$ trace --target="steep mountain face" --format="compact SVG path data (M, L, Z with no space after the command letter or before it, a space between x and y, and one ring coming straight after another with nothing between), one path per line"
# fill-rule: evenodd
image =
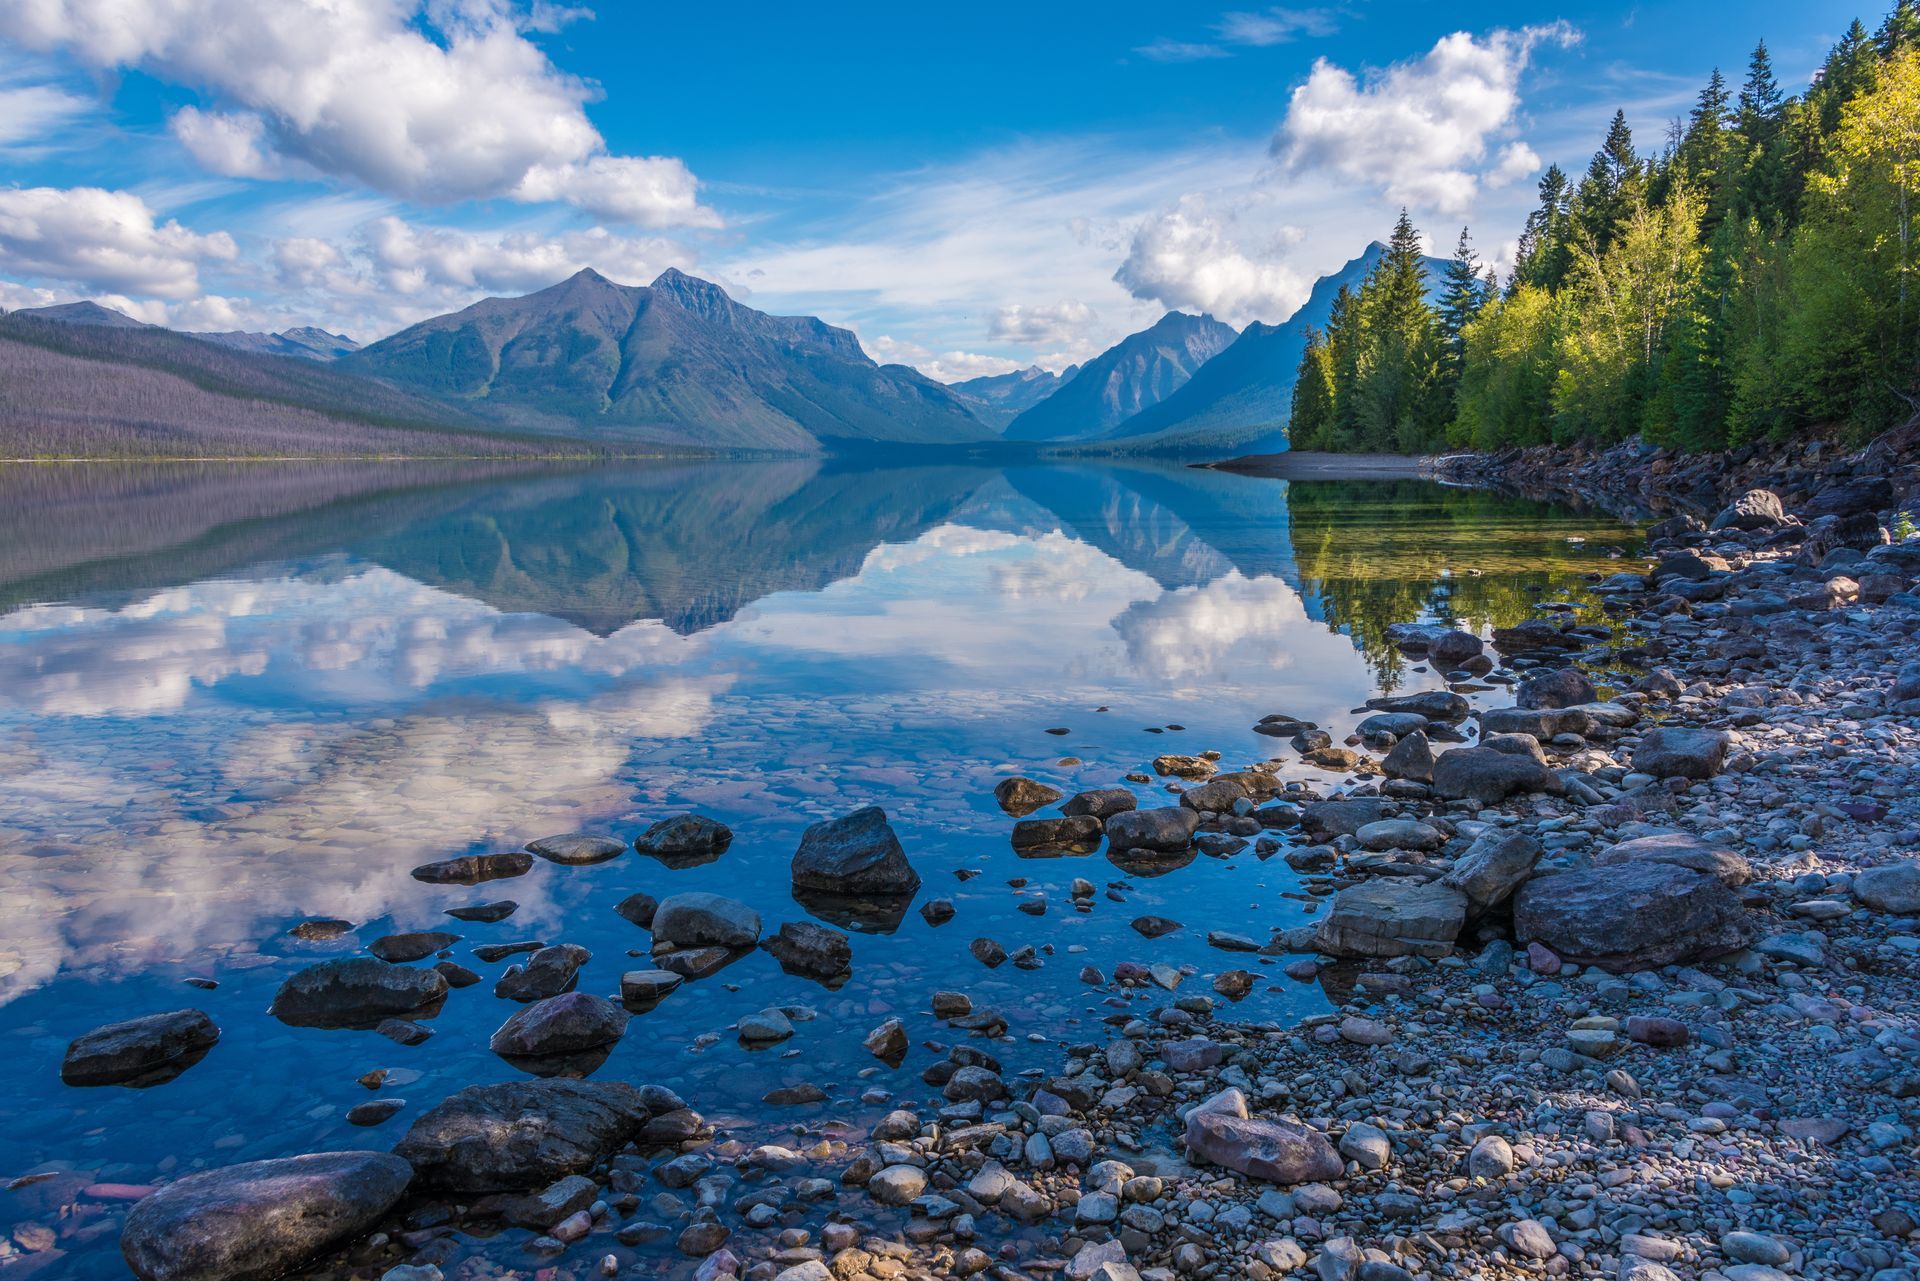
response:
M1125 339L1086 364L1054 394L1017 416L1004 433L1009 440L1073 442L1102 438L1127 419L1173 395L1199 369L1235 341L1236 330L1210 317L1170 312L1152 327Z
M1057 374L1036 365L1005 374L980 377L949 384L950 389L965 398L975 417L996 431L1002 431L1021 413L1049 397L1078 372L1079 366L1073 364Z
M1279 325L1250 324L1237 340L1172 394L1116 426L1102 438L1120 449L1143 452L1217 451L1223 449L1282 448L1299 361L1305 349L1308 328L1325 329L1336 294L1343 285L1356 290L1387 248L1376 240L1360 256L1316 281L1305 304ZM1426 258L1429 292L1437 289L1446 261Z
M325 362L334 361L360 348L360 344L345 335L334 334L313 326L303 326L276 333L237 331L215 332L189 332L187 336L228 348L260 354L286 356Z
M619 285L588 269L548 289L524 297L486 299L460 312L426 321L342 358L340 367L455 401L471 411L517 426L626 444L651 442L720 448L816 451L825 443L951 444L990 439L991 433L956 392L904 366L875 364L851 333L810 317L776 317L736 303L717 285L670 269L647 287Z

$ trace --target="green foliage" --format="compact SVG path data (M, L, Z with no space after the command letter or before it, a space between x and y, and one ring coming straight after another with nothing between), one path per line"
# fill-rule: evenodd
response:
M1615 114L1577 187L1557 165L1540 180L1538 205L1526 220L1503 298L1482 282L1466 231L1433 301L1427 299L1413 227L1403 211L1387 255L1358 290L1338 299L1325 339L1308 345L1295 395L1295 444L1327 449L1412 451L1446 442L1486 449L1548 441L1612 441L1635 435L1686 450L1720 448L1835 424L1862 436L1884 430L1920 410L1920 2L1899 0L1874 36L1856 20L1831 50L1813 84L1797 97L1783 93L1764 42L1755 47L1737 94L1716 70L1659 157L1640 155L1623 112Z

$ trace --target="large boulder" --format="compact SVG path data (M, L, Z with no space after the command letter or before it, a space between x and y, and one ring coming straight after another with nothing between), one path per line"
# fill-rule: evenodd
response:
M1434 794L1445 799L1470 799L1483 806L1495 805L1516 793L1556 790L1557 778L1549 769L1530 756L1483 746L1449 750L1439 755L1435 761L1432 784Z
M1075 795L1062 806L1061 813L1069 817L1080 816L1090 816L1104 821L1115 814L1136 809L1137 800L1132 792L1123 788L1106 788L1086 791Z
M1431 783L1435 759L1430 742L1425 733L1416 731L1399 739L1382 760L1382 771L1390 778L1425 783Z
M852 951L849 937L842 932L811 922L788 922L782 924L776 934L762 941L761 947L770 953L785 971L829 983L843 981L851 973Z
M191 1174L166 1185L137 1202L127 1216L121 1238L122 1253L134 1274L144 1281L264 1281L293 1269L327 1249L367 1232L398 1202L414 1174L406 1160L382 1152L348 1151L257 1161Z
M1185 1144L1192 1158L1227 1168L1256 1179L1281 1184L1296 1184L1340 1178L1345 1165L1329 1140L1318 1131L1291 1121L1251 1119L1244 1095L1237 1089L1229 1089L1191 1108L1185 1119Z
M509 1060L575 1055L615 1044L622 1036L632 1015L603 997L575 991L539 1000L514 1013L491 1036L488 1047L496 1054Z
M1413 713L1425 717L1430 721L1457 722L1465 719L1470 710L1470 705L1464 696L1444 690L1432 690L1409 694L1373 697L1367 700L1365 706L1372 711L1395 713Z
M1596 728L1595 718L1581 707L1516 707L1487 709L1479 715L1483 735L1520 733L1530 735L1540 741L1547 741L1565 732L1586 736Z
M1198 812L1182 806L1123 811L1113 814L1106 820L1105 830L1110 846L1117 851L1140 849L1161 853L1177 853L1191 846L1198 823Z
M1531 876L1543 852L1539 843L1523 832L1494 829L1482 834L1441 880L1440 884L1464 892L1474 912L1486 912L1505 902L1517 888Z
M584 1173L631 1139L651 1117L644 1092L626 1083L552 1079L465 1087L417 1119L394 1152L413 1166L422 1185L455 1194L520 1191L544 1186L569 1174Z
M1356 798L1319 801L1307 805L1301 812L1301 826L1309 836L1322 839L1355 834L1364 826L1387 818L1391 809L1395 808L1392 802L1379 798Z
M635 852L656 858L673 867L697 866L718 859L730 845L733 835L730 828L709 817L695 813L686 813L655 821L634 843Z
M794 887L833 894L910 896L918 891L921 880L910 864L882 809L871 805L840 818L813 824L805 830L790 868Z
M743 949L754 947L760 939L761 917L745 903L708 892L690 891L669 896L657 905L651 927L655 941L677 947L712 947Z
M1538 942L1564 960L1620 973L1708 959L1746 947L1758 938L1757 928L1737 898L1715 877L1663 862L1632 862L1584 871L1536 876L1521 887L1514 899L1515 934L1522 944Z
M96 1028L71 1042L62 1061L61 1078L67 1085L92 1086L115 1084L142 1086L164 1083L199 1061L218 1040L221 1032L206 1013L192 1008L134 1018Z
M1660 833L1614 843L1593 856L1597 866L1609 866L1649 862L1669 864L1713 876L1731 889L1744 885L1752 878L1752 869L1747 859L1731 850L1685 833Z
M1598 694L1593 684L1583 673L1570 667L1529 674L1521 683L1516 694L1516 703L1520 708L1531 710L1568 708L1595 701Z
M329 960L303 969L288 978L279 989L268 1012L291 1026L331 1028L371 1027L388 1018L414 1018L437 1010L448 990L447 978L437 970L393 965L368 957Z
M1435 958L1448 955L1465 922L1469 898L1462 891L1445 885L1408 879L1378 878L1345 889L1336 894L1314 937L1314 947L1331 955L1347 957L1389 957L1413 955Z
M1892 508L1895 501L1894 487L1886 475L1868 475L1838 481L1821 490L1799 508L1801 518L1810 522L1822 517L1844 517L1875 514Z
M1450 629L1441 632L1432 638L1428 645L1428 656L1438 669L1444 671L1451 669L1482 654L1485 645L1477 634L1462 630Z
M1710 524L1710 533L1727 529L1748 530L1761 530L1773 528L1785 522L1785 512L1780 498L1770 490L1756 489L1744 493L1721 511Z
M1061 799L1063 793L1058 789L1024 776L1013 776L1001 780L994 788L995 799L1003 811L1011 817L1022 818Z
M540 949L529 956L525 964L510 966L496 982L493 994L497 997L522 1002L537 1001L571 991L577 983L578 970L592 957L588 949L575 944L560 944Z
M1863 870L1855 875L1852 882L1852 894L1859 902L1874 910L1899 915L1920 915L1920 861L1905 860Z
M1729 736L1723 731L1672 726L1667 726L1648 731L1633 750L1631 762L1634 769L1660 778L1709 779L1719 774L1724 767L1730 743Z

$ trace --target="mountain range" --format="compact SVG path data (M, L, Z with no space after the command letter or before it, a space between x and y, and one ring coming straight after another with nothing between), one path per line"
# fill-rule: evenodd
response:
M1308 300L1284 322L1236 329L1210 316L1173 312L1080 365L1056 373L1037 367L945 385L903 365L876 363L851 332L813 317L774 316L733 300L720 285L671 269L644 287L616 283L590 269L526 296L489 298L366 345L310 326L273 333L175 333L90 301L27 309L0 318L0 368L15 375L0 394L0 454L58 455L112 441L111 453L363 453L401 450L399 433L432 432L437 448L487 441L474 452L764 451L813 454L908 446L1017 447L1082 453L1220 455L1283 448L1292 389L1309 328L1324 327L1340 287L1357 287L1386 250L1378 242L1312 287ZM1431 288L1446 265L1427 258Z

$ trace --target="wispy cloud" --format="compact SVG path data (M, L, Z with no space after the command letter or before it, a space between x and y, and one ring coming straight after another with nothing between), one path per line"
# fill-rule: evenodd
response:
M1339 12L1327 8L1300 9L1271 7L1259 10L1226 12L1212 26L1212 40L1200 41L1161 37L1136 48L1135 52L1154 61L1174 63L1229 58L1240 48L1263 48L1289 43L1304 37L1325 38L1339 30Z

